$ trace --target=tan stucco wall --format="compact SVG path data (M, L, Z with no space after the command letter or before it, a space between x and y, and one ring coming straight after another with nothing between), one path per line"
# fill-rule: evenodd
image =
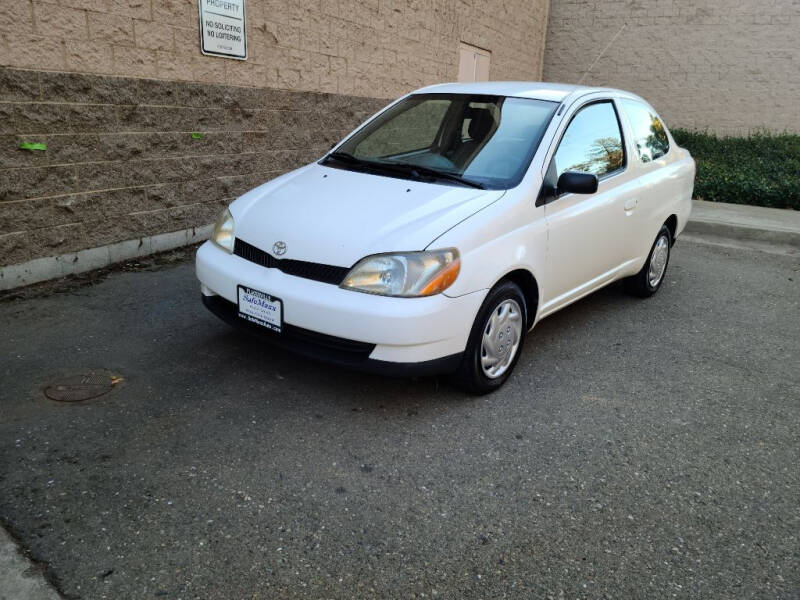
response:
M0 66L301 90L374 97L391 98L423 85L457 79L460 40L492 51L491 79L540 79L548 0L494 0L490 2L455 0L402 0L247 0L247 37L249 58L245 62L202 56L199 47L198 0L1 0L0 11Z
M545 59L544 79L575 84L591 68L583 83L628 89L645 97L661 112L670 126L710 130L722 134L744 133L758 129L800 132L800 3L796 0L551 0ZM594 62L607 45L604 55Z

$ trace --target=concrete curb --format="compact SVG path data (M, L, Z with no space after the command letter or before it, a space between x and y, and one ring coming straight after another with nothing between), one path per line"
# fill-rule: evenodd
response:
M0 526L0 600L60 600L59 594L46 582L39 569L25 558L20 552L16 544L6 531Z
M688 235L744 241L750 241L800 248L800 211L694 200L692 214L684 230Z
M800 249L800 232L773 230L721 222L690 219L683 232L695 236L709 236L737 240L746 240L763 242L781 245L795 246Z
M102 268L112 264L165 251L203 241L209 238L214 225L208 225L189 229L144 237L57 256L41 258L19 264L0 267L0 291L12 289L48 280Z

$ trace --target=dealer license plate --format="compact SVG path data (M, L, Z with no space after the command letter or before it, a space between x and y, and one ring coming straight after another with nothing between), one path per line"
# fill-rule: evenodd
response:
M265 327L277 332L281 332L282 326L282 301L279 299L264 292L240 285L238 288L238 310L239 317L248 321Z

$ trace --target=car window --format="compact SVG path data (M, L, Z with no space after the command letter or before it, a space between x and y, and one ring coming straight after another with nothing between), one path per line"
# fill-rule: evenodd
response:
M621 132L615 109L610 101L605 101L591 104L583 108L574 116L562 138L554 158L556 173L556 178L566 171L577 171L591 173L599 177L603 176L623 168L625 160Z
M469 102L467 106L468 108L463 119L461 131L462 141L467 141L473 139L470 129L473 119L473 114L480 110L487 110L491 113L495 121L499 121L499 110L496 104L483 102Z
M621 102L622 107L630 122L633 133L633 143L642 162L650 162L663 156L669 151L669 140L662 121L649 107L640 102L624 98Z
M487 140L480 144L464 164L464 175L480 181L512 181L520 177L531 160L531 150L535 150L541 138L553 112L553 104L518 98L506 98L502 104L492 110L495 121L494 128ZM464 145L473 144L474 132ZM456 158L462 153L460 149L452 154ZM489 110L478 107L478 110ZM469 129L473 129L471 122Z
M389 123L384 127L374 130L355 147L355 154L371 156L389 156L397 154L422 150L430 147L435 139L445 114L450 106L451 101L444 99L436 99L407 106L407 110L400 113Z
M442 181L453 181L453 177L489 189L506 189L516 186L522 180L559 103L535 99L486 95L433 93L411 95L386 110L340 145L335 153L323 159L324 164L353 170L366 169L370 172L410 178L419 177L424 168L424 177L442 176ZM350 154L350 161L337 162L335 154Z

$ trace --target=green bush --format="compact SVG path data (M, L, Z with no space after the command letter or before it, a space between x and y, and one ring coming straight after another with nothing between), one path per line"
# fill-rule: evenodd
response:
M695 186L695 197L705 200L800 210L800 135L759 133L744 137L719 137L714 134L677 129L671 131L676 142L690 151L697 164L697 180Z

